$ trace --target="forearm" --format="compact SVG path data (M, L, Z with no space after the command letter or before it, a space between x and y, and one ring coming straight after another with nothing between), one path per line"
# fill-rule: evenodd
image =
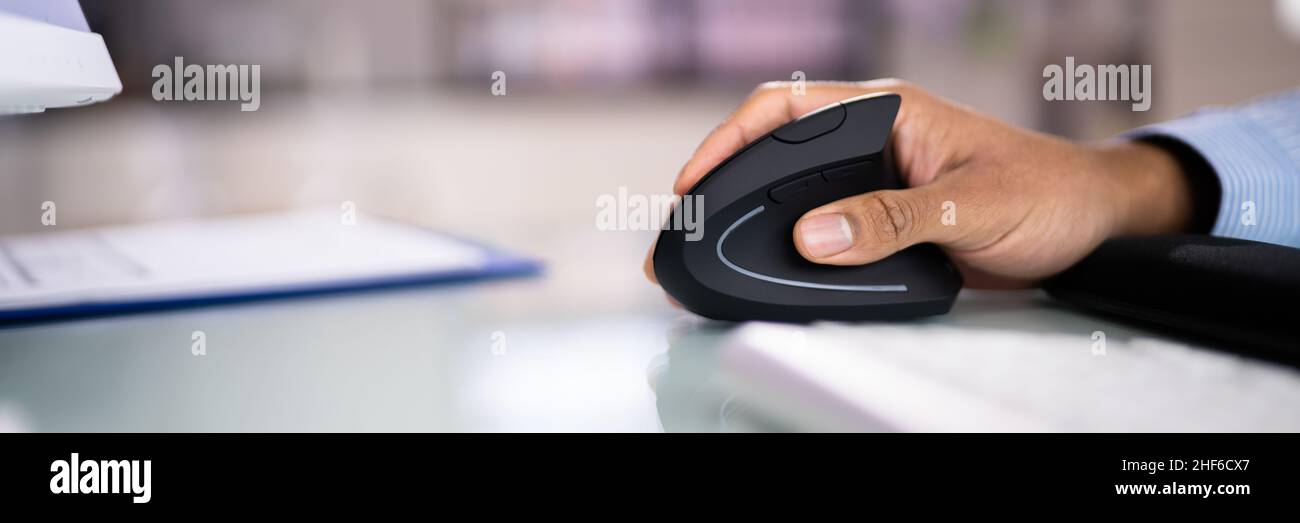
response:
M1168 151L1153 144L1131 141L1119 141L1087 147L1096 158L1099 179L1108 184L1115 214L1110 236L1178 233L1191 231L1196 202L1189 177L1183 172L1177 159Z

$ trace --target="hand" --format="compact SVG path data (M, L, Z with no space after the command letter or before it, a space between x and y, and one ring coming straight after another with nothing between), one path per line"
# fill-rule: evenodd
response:
M1002 288L1030 286L1071 266L1108 238L1116 235L1170 233L1186 230L1191 219L1192 193L1176 162L1168 153L1151 145L1129 142L1081 144L1009 125L943 99L898 79L857 83L809 83L804 95L794 95L788 83L764 84L704 140L678 176L673 190L681 195L720 162L750 142L794 118L829 103L864 94L882 92L897 92L903 100L893 130L894 158L907 189L877 191L854 196L809 211L794 227L791 238L800 253L812 262L834 265L857 265L873 262L917 243L936 243L949 254L971 287ZM653 282L652 251L644 268Z

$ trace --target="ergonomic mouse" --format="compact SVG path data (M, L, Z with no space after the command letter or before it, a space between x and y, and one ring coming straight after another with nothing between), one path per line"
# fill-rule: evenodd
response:
M688 310L709 318L733 321L757 320L785 322L895 320L947 313L962 285L962 277L943 252L933 244L918 244L877 262L859 266L832 266L809 262L796 251L792 231L798 219L809 210L843 198L876 190L903 188L892 160L890 135L902 99L897 94L887 93L850 98L815 110L748 144L705 175L672 210L666 225L695 222L697 230L667 226L662 229L653 254L654 272L662 288Z

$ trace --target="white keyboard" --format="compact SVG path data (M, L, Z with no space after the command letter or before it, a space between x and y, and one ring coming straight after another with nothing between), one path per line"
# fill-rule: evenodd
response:
M936 325L851 326L830 324L807 327L755 324L740 328L722 346L726 371L744 392L776 407L772 413L828 430L959 431L1300 431L1300 373L1292 368L1148 337L1106 339L1105 354L1095 354L1092 333L1063 334Z

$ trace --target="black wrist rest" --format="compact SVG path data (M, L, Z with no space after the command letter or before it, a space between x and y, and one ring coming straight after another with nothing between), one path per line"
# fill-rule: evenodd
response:
M1071 305L1159 327L1229 350L1300 365L1300 249L1246 240L1199 235L1174 235L1117 238L1107 241L1079 263L1043 285L1050 295Z

